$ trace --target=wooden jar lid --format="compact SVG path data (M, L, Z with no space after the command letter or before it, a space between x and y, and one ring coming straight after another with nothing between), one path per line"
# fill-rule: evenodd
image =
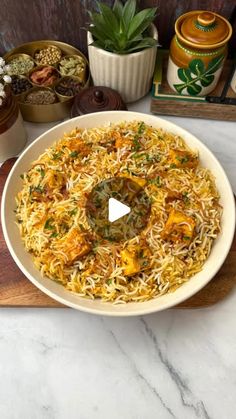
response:
M118 92L110 88L102 86L95 86L82 90L75 98L74 103L72 107L71 113L71 117L75 117L79 115L82 115L95 112L107 111L112 110L127 110L126 106Z
M176 27L176 33L179 38L184 41L189 45L205 48L209 46L215 47L216 45L220 46L221 43L222 45L228 41L232 33L232 28L229 22L223 17L215 13L208 11L198 10L194 11L188 12L177 19L175 27Z

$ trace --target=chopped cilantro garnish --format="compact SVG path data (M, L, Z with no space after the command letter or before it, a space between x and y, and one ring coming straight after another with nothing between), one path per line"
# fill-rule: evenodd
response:
M183 236L183 240L190 240L190 237L188 236Z
M53 218L48 218L50 219L47 219L46 223L45 221L44 229L51 230L55 229L53 228L55 227L51 224L53 220Z
M142 262L142 265L143 267L148 266L149 262L146 260Z
M176 159L181 162L181 164L187 163L189 160L188 156L184 156L184 157L177 156Z
M38 186L34 188L34 191L39 193L43 193L43 186L42 188L39 184Z
M146 154L142 153L136 153L131 156L135 159L138 159L144 156Z
M36 192L42 194L44 190L42 186L38 185L39 186L30 186L29 191L30 195L34 192Z
M73 158L76 158L78 156L79 152L78 151L75 151L71 152L69 156Z
M171 169L173 169L177 167L176 164L172 163L170 166Z
M135 136L133 140L133 145L132 149L135 151L136 151L140 150L141 146L141 145L137 137Z
M24 174L20 174L20 178L23 179L24 179Z
M56 152L58 153L53 153L52 156L52 160L56 160L60 158L62 154L62 152Z
M149 183L157 185L159 188L161 185L161 180L160 176L157 176L157 177L153 179L149 179Z
M57 232L53 232L50 236L50 238L55 238L59 235L58 234Z
M43 179L45 176L45 170L41 168L40 170L40 174Z
M144 131L146 127L144 122L142 122L139 124L138 133L138 134L142 134Z
M112 279L108 279L107 282L108 285L111 285L112 283Z
M182 195L183 199L186 204L190 202L189 201L188 192L186 192L182 193Z
M77 213L78 209L79 208L74 208L73 210L69 211L69 215L72 216L73 216Z

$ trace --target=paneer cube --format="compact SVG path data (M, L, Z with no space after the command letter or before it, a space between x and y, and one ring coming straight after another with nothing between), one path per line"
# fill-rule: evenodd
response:
M190 243L194 235L195 227L195 222L192 217L187 216L187 215L180 211L173 209L170 214L163 231L161 235L163 239L178 243L181 242Z
M169 160L171 165L178 168L196 168L198 165L199 161L198 156L191 153L187 151L178 150L174 149L170 149L169 156Z
M131 276L129 275L133 275L139 272L140 270L140 265L139 260L136 255L135 252L132 252L127 249L125 249L121 251L121 258L122 266L124 270L124 275Z
M136 245L137 246L129 246L123 250L121 252L121 266L123 267L124 271L124 275L130 276L135 274L148 268L149 266L149 260L151 253L148 247L146 246L142 248L141 247Z
M58 249L64 253L65 253L68 259L68 264L70 264L76 260L87 254L91 249L91 245L89 241L86 233L82 233L76 228L72 228L63 238L63 239L58 240L57 245Z

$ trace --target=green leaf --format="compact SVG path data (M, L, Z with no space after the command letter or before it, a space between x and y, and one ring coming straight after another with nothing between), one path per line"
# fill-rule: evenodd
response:
M113 10L117 18L117 19L121 19L123 14L123 5L121 1L119 0L115 0L114 7L113 5Z
M112 31L115 33L119 33L119 29L120 29L118 20L117 19L115 14L106 4L102 3L98 3L100 11L105 23L106 23L108 29L112 32Z
M77 151L73 151L68 155L72 158L76 158L78 156L79 152Z
M107 38L116 41L117 37L113 30L113 29L108 26L107 25L102 15L101 15L97 13L93 13L89 15L91 15L92 25L90 25L89 29L92 34L97 38L101 40L103 40Z
M224 58L224 56L223 54L219 56L212 59L209 63L207 68L207 72L205 73L215 73L220 67Z
M157 45L157 41L152 38L144 38L144 39L135 45L134 47L130 46L131 47L127 49L126 52L132 52L145 49L148 48L150 48Z
M212 83L214 79L214 75L210 74L208 74L201 78L201 83L203 87L207 87L208 86Z
M204 73L205 69L205 67L203 61L200 59L193 59L189 64L189 68L192 73L198 76L199 76Z
M130 39L144 32L150 25L153 20L154 20L156 12L156 8L148 8L150 9L145 9L136 14L130 23L128 33L128 39Z
M187 86L187 91L189 94L194 96L200 93L202 89L202 87L195 83L190 84L192 85Z
M190 69L186 68L188 69L183 68L179 68L178 71L178 76L181 81L188 83L188 82L193 80L193 78L192 78Z
M136 10L136 0L128 0L127 2L126 0L123 10L123 18L124 24L126 27L127 28L129 27L130 23L134 17Z
M45 221L44 229L46 229L50 230L54 229L54 226L51 225L52 221L53 223L53 218L48 218L50 219L47 219L46 223Z

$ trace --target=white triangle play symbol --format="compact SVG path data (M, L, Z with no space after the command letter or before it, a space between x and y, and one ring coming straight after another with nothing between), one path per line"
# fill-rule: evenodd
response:
M130 207L113 198L110 198L108 202L108 218L110 222L113 222L124 216L129 213L130 213Z

